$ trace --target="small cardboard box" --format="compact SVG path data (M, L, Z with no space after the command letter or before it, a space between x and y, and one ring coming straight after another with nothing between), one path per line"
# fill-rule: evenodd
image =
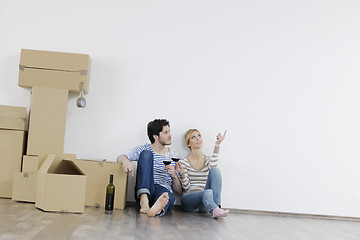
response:
M86 181L86 177L82 170L75 162L75 158L71 159L66 159L63 154L48 154L37 174L37 182L35 208L36 207L45 211L80 213L84 212Z
M24 155L23 157L22 166L22 170L20 171L24 172L33 173L38 171L45 159L47 155L47 154L43 155L33 156L28 155ZM73 154L63 154L64 158L67 159L75 159L77 155Z
M0 129L0 197L7 198L12 198L13 177L15 172L19 172L21 169L21 161L23 153L25 132L23 131L12 130L8 130Z
M86 195L85 202L85 206L91 206L104 207L106 198L106 187L109 183L110 173L114 176L115 193L114 200L114 208L119 209L124 209L126 205L127 174L122 169L122 165L118 163L112 162L107 162L103 160L98 161L90 160L77 159L76 162L86 175L87 179Z
M46 155L35 156L25 155L23 157L22 163L22 167L21 171L24 172L30 173L34 173L38 171L46 156Z
M26 120L26 108L24 107L18 107L10 106L0 105L0 129L21 130L25 130Z
M15 172L14 177L12 193L12 200L19 201L29 202L33 202L34 203L36 199L36 193L37 173L17 172Z
M19 67L19 86L24 87L28 87L30 88L35 86L40 87L57 88L69 90L72 92L79 92L80 83L83 82L84 86L84 92L88 94L89 80L90 58L88 54L81 54L58 52L23 49L22 48Z
M37 87L33 87L32 91L29 124L29 128L27 148L27 155L38 155L52 153L63 153L64 145L66 118L68 98L68 90Z

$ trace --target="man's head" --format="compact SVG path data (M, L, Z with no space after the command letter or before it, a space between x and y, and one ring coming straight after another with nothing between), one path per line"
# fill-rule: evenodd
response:
M171 143L170 124L168 123L170 122L165 119L156 119L148 123L147 128L147 132L149 139L152 144L157 140L160 144L165 145L170 145Z

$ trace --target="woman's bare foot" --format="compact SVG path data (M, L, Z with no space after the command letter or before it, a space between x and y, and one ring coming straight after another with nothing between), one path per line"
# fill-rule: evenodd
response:
M141 194L140 197L140 211L138 212L145 214L147 214L149 211L150 210L148 197L147 194Z
M166 206L169 201L169 197L167 192L165 192L158 198L154 204L150 209L148 212L148 216L151 217L153 217L161 212L162 209Z

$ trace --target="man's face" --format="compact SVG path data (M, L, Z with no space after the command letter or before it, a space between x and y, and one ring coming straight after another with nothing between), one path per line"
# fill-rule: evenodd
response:
M171 143L172 135L171 137L170 128L167 124L167 126L164 126L162 130L159 134L158 140L160 144L165 145L170 145Z

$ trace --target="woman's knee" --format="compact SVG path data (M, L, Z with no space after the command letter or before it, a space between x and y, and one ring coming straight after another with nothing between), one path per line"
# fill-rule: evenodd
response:
M209 172L209 177L213 180L217 181L219 180L220 182L222 177L220 169L216 167L217 168L211 168Z
M215 167L216 168L211 168L209 174L218 175L222 176L221 175L221 172L219 168Z
M203 198L211 198L212 200L213 196L213 190L211 189L208 189L204 190Z

